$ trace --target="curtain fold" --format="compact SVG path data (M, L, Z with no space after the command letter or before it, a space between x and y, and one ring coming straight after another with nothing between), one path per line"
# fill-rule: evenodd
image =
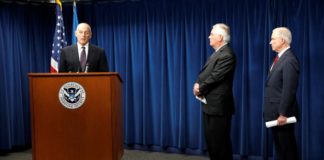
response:
M53 24L52 20L48 20L47 16L51 18L51 14L46 14L49 8L41 6L9 4L0 2L0 7L0 58L1 56L0 64L2 76L0 76L0 91L1 95L0 112L0 150L7 150L15 146L30 146L31 142L31 136L29 102L29 94L27 73L32 72L48 72L49 66L49 54L44 54L45 52L50 53L50 48L49 43L51 35L46 33L46 32L52 28L46 25ZM34 15L43 15L42 18Z
M155 1L142 0L119 3L78 3L79 22L87 22L91 25L93 33L91 42L105 49L111 71L119 72L123 80L124 142L126 147L139 149L197 154L206 154L206 150L202 122L201 106L192 94L192 87L203 65L213 50L209 45L208 37L213 24L218 23L227 23L231 29L231 45L237 58L233 90L235 99L236 111L232 121L232 131L233 151L236 157L247 156L251 159L261 159L273 156L273 150L271 136L262 119L263 87L272 61L275 55L269 44L272 28L285 26L291 29L293 38L291 46L299 60L301 68L297 98L300 106L301 120L296 126L297 140L301 159L323 159L324 128L321 124L324 113L322 97L324 96L324 75L323 70L324 52L324 20L322 12L324 2L317 0L285 0L268 0L264 1L254 0L175 0L159 0ZM3 76L0 76L0 150L9 150L15 146L30 145L31 140L30 125L29 96L27 72L49 72L50 53L55 20L54 5L39 5L8 3L0 2L0 70ZM71 35L72 17L72 4L63 5L63 13L67 35ZM69 42L72 37L66 37Z

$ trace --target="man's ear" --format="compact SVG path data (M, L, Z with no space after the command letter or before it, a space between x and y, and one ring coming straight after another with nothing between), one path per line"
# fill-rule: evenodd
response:
M224 37L223 36L219 34L220 40L221 41L225 40L224 39Z

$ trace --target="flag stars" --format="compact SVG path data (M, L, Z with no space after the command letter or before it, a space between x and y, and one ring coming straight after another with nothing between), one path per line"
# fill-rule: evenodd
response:
M52 49L51 54L52 52L52 59L54 59L54 61L51 61L51 66L56 72L58 71L57 64L54 64L59 62L60 58L61 49L67 45L67 43L65 39L65 33L63 18L62 11L58 5L57 4L56 11L57 15L56 16L55 30L53 40Z

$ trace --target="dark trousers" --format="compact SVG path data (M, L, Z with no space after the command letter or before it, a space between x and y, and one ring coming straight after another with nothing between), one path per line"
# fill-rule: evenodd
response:
M231 115L229 116L221 116L209 115L204 113L203 116L203 120L204 126L205 136L207 147L208 152L211 160L232 160L232 147L230 135L231 125Z
M294 128L294 124L289 124L287 125L275 127L272 128L273 142L274 140L275 149L277 157L277 160L298 160L297 146L295 138Z

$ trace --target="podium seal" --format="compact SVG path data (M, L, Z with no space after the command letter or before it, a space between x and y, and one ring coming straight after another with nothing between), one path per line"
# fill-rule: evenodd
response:
M62 85L62 86L59 91L58 97L60 102L65 108L70 109L77 109L81 107L85 101L86 99L86 93L83 87L79 83L73 82L69 82Z

